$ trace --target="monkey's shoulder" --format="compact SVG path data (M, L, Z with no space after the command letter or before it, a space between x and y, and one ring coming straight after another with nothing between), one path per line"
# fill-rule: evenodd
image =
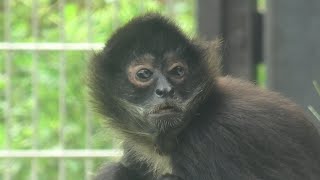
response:
M259 133L264 133L268 135L274 135L274 137L287 136L303 138L311 137L319 140L320 138L312 121L307 116L303 109L289 99L276 92L261 88L249 82L227 76L219 78L217 84L222 97L220 101L220 105L213 119L226 127L237 127L243 131L251 132L253 135Z
M218 90L221 94L226 105L232 105L240 110L245 111L252 111L257 113L266 111L270 114L278 112L276 110L280 111L286 115L285 113L294 113L294 115L300 114L300 116L304 116L304 113L301 107L300 107L293 101L277 92L262 88L248 81L230 77L231 76L219 77L217 81ZM274 110L276 112L271 112Z
M267 128L271 131L275 129L279 130L288 129L294 133L302 132L307 130L315 132L315 128L311 121L307 116L303 109L289 99L276 92L261 88L247 81L229 77L222 77L218 79L217 84L221 96L217 112L217 121L225 122L229 122L245 126L246 125L256 128L259 126L262 128Z

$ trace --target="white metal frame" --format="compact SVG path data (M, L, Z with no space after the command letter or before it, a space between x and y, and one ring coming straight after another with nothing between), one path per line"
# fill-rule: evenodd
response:
M39 25L37 11L39 4L38 0L32 0L32 20L31 24L32 28L32 35L35 40L29 43L21 42L11 42L11 31L10 29L12 20L11 15L13 12L10 7L11 0L4 0L3 9L5 21L4 22L4 42L0 42L0 52L4 54L5 75L8 77L5 89L5 111L4 124L7 129L12 126L11 121L12 104L11 103L12 89L11 78L12 54L16 51L30 51L32 54L32 72L31 74L33 107L31 114L32 119L31 121L34 133L32 140L32 149L28 150L16 150L11 147L10 139L12 138L10 132L5 133L5 149L0 151L0 158L5 164L9 164L16 159L23 158L31 158L31 165L30 180L38 180L38 158L57 158L59 162L58 165L58 180L66 180L66 175L65 158L76 158L83 159L85 164L85 179L88 180L92 178L93 164L93 158L118 157L123 153L119 150L101 150L91 149L91 139L92 129L91 125L92 119L92 115L88 107L85 113L86 125L85 149L64 149L64 127L60 126L59 133L60 149L48 150L39 150L37 132L39 116L38 113L39 104L37 88L39 72L38 68L39 54L40 51L59 51L60 55L59 62L60 60L59 73L59 120L62 125L67 120L66 113L66 71L65 67L66 59L65 53L68 51L91 51L102 50L104 43L92 43L92 30L90 13L92 0L84 0L88 11L88 21L87 42L79 43L65 43L64 18L63 9L65 5L65 0L58 0L59 15L61 20L59 24L60 37L59 42L45 43L38 43L39 35ZM13 180L10 170L6 169L0 172L0 179L9 180ZM89 52L87 57L89 60Z
M72 158L90 158L109 157L118 157L122 155L122 151L113 149L114 150L92 150L88 149L80 150L69 150L62 149L58 150L0 150L0 158L7 158L11 159L24 158Z
M0 51L50 51L82 51L101 50L105 44L101 43L58 43L60 42L54 43L18 43L4 42L0 42Z

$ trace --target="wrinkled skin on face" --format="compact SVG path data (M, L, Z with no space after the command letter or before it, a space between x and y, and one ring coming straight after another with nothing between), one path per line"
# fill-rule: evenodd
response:
M195 73L193 74L189 72L189 68L192 64L178 54L179 52L169 52L159 57L152 54L144 54L135 58L126 66L127 82L130 86L125 89L119 89L118 96L132 104L131 108L137 107L141 110L137 116L140 116L142 122L149 126L149 134L158 133L182 127L188 119L187 118L189 111L188 107L190 107L192 102L198 93L192 87L196 87L200 85L190 80Z

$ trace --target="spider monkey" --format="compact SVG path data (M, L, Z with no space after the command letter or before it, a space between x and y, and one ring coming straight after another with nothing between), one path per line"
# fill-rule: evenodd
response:
M320 180L320 137L315 127L307 118L302 110L296 104L276 93L259 88L248 82L228 76L222 76L220 72L219 53L219 42L208 43L193 39L184 34L172 21L158 14L147 14L135 18L117 30L107 42L103 50L92 59L89 64L89 86L94 105L99 113L106 117L106 122L116 133L119 138L123 140L123 156L119 162L112 163L102 168L95 178L97 180L253 180Z

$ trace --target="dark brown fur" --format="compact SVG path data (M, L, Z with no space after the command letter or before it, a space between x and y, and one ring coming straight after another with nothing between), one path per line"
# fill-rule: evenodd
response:
M315 127L306 117L303 111L296 104L276 93L259 88L248 82L230 77L223 77L219 75L219 62L216 48L219 43L204 45L188 38L170 21L156 14L149 14L135 19L114 33L103 51L96 56L90 63L89 85L95 106L98 112L107 117L107 124L115 130L124 143L124 155L120 162L113 163L102 169L95 179L100 180L182 180L320 180L320 137ZM175 87L175 93L172 97L167 97L164 104L161 98L155 98L154 91L160 82L150 82L143 86L135 86L134 76L128 76L124 73L132 60L150 53L152 56L151 63L160 63L160 59L166 58L165 54L173 54L182 59L188 66L188 76L177 84L168 80L169 86ZM147 119L148 115L156 112L164 106L176 108L182 114L172 119ZM129 67L130 74L133 69Z

